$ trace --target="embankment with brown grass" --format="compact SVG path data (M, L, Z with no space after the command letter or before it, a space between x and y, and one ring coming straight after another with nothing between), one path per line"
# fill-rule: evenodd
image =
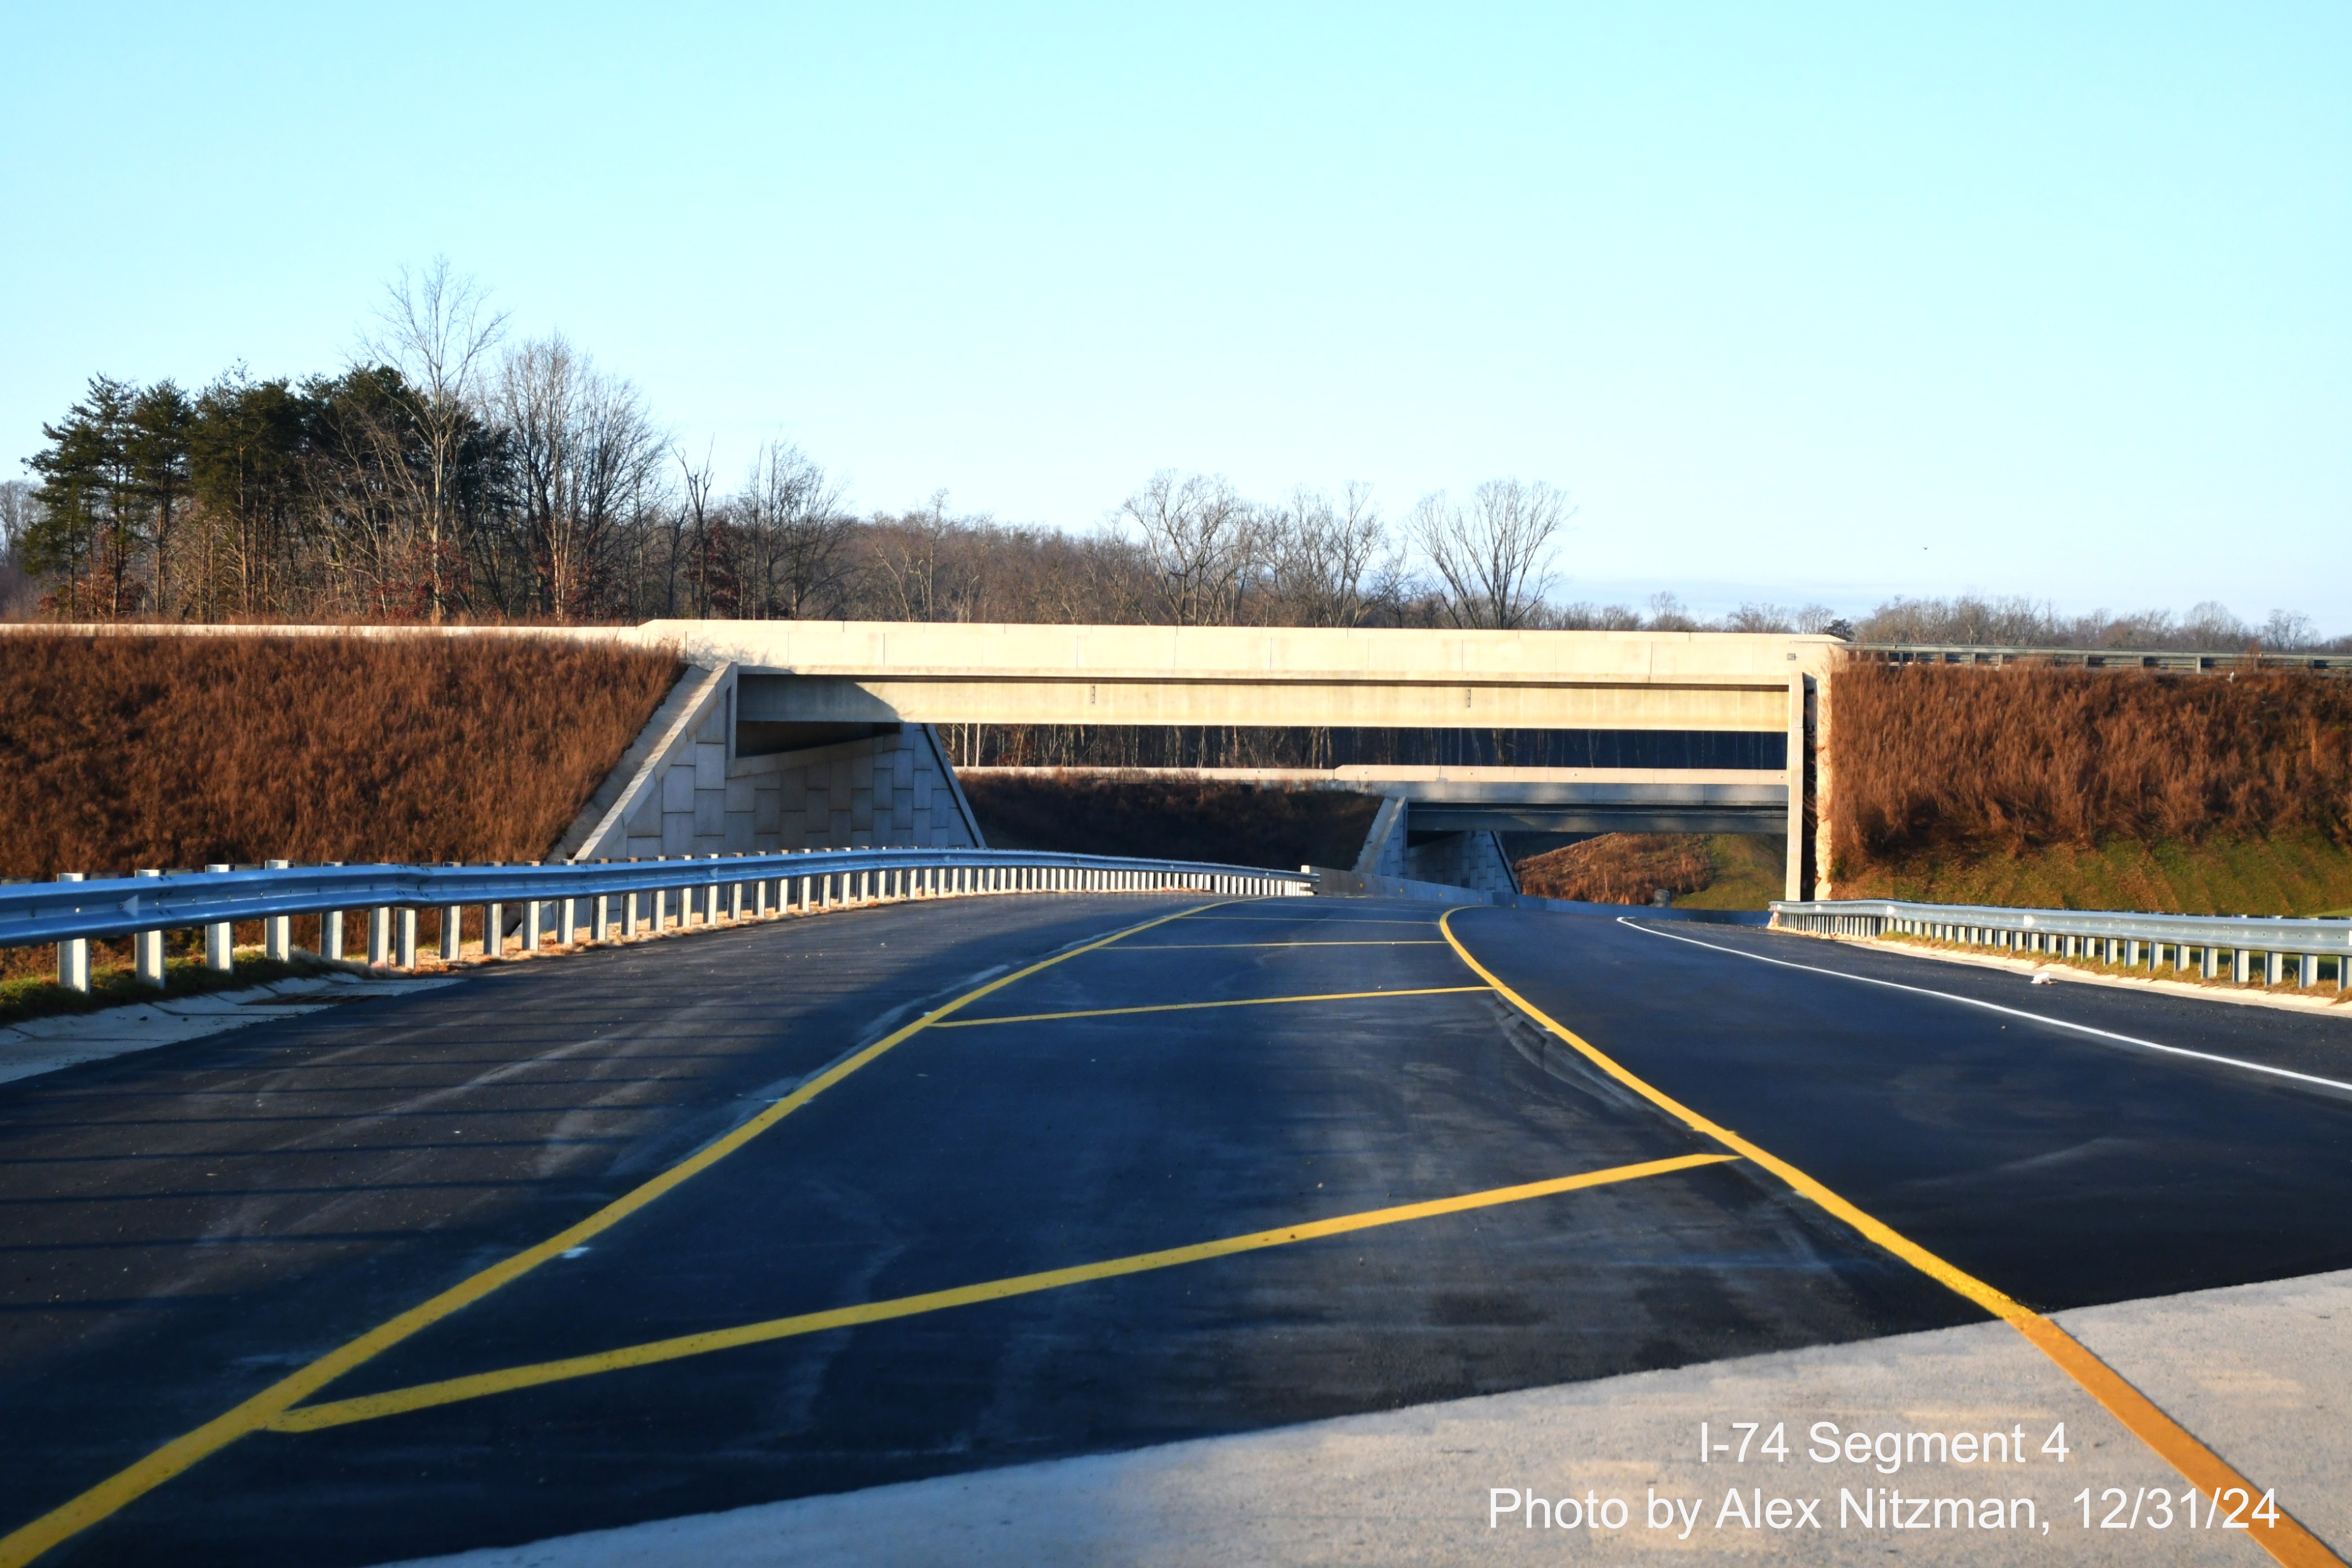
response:
M1832 833L1831 877L1839 896L1889 894L1969 901L2257 913L2299 912L2304 906L2352 900L2352 681L2293 672L2179 675L2013 666L2000 668L1884 665L1855 660L1835 673L1830 745Z
M0 642L0 876L39 879L75 869L96 875L266 859L420 862L537 859L546 854L658 705L680 670L674 656L635 647L530 637L91 637L13 634Z
M1118 856L1176 858L1294 870L1302 865L1353 866L1381 802L1375 797L1346 792L1257 786L1229 781L1134 773L966 772L961 784L991 847Z
M1762 910L1784 891L1785 837L1723 835L1608 834L1523 860L1517 867L1523 891L1536 896L1603 903L1650 904L1657 889L1667 889L1679 907L1731 910Z

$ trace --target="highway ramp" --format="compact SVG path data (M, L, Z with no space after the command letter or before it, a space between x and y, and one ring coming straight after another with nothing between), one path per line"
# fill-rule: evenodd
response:
M1444 1422L1479 1422L1522 1475L1556 1441L1550 1477L1670 1469L1712 1378L1781 1376L1788 1418L1874 1419L1944 1398L1923 1367L1958 1356L1971 1418L2069 1419L2083 1468L2005 1475L2063 1521L2078 1476L2162 1485L2167 1465L1981 1304L1790 1184L1776 1159L2036 1314L2352 1268L2352 1093L2326 1087L2334 1021L2063 987L1753 932L1389 901L1064 896L896 906L501 968L457 986L0 1087L0 1212L8 1215L0 1499L17 1552L55 1563L377 1563L621 1531L512 1559L553 1563L740 1509L774 1510L773 1562L879 1533L823 1525L922 1490L988 1509L1059 1477L1258 1451L1236 1474L1344 1479L1327 1436L1370 1421L1411 1506L1257 1538L1276 1556L1444 1560L1448 1542L1491 1542L1489 1491L1541 1487L1444 1460ZM2352 1473L2342 1433L2292 1464L2242 1436L2236 1463L2344 1548L2325 1481ZM2068 1531L2036 1548L2057 1561L2237 1560L2247 1538ZM1033 1506L1014 1553L1092 1539ZM2123 1328L2136 1379L2163 1382L2145 1315ZM1751 1157L1661 1107L1662 1099L1754 1142ZM1176 1562L1161 1520L1120 1550ZM1222 1494L1206 1488L1189 1512L1213 1545ZM2132 1041L2190 1045L2225 1062L2166 1056ZM2307 1357L2310 1326L2272 1336Z

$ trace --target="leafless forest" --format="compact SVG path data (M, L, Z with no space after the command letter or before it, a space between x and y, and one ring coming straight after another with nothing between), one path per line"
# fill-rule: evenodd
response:
M362 352L339 373L257 380L239 366L198 390L95 377L25 464L33 477L0 484L0 617L104 621L602 622L707 616L980 621L1811 631L1875 641L2296 648L2319 646L2318 629L2292 614L2251 626L2216 604L2189 612L2062 617L2027 599L1893 600L1866 615L1759 603L1703 619L1664 593L1640 607L1581 601L1554 568L1574 517L1564 494L1545 482L1497 478L1464 497L1433 494L1390 516L1361 485L1249 499L1220 477L1164 472L1150 478L1082 532L954 512L944 491L913 513L856 515L819 462L784 440L768 443L740 475L726 475L672 438L637 389L560 335L518 341L472 283L438 264L388 287Z

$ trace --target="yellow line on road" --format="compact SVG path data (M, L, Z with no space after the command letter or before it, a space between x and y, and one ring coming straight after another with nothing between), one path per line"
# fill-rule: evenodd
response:
M1489 987L1479 985L1370 991L1148 1005L966 1019L936 1025L940 1028L976 1027L1010 1024L1221 1008L1486 992Z
M286 1411L268 1423L274 1432L302 1432L370 1420L553 1383L794 1337L1040 1292L1280 1246L1664 1174L1732 1160L1732 1155L1702 1152L1365 1212L1097 1262L848 1307L826 1310L408 1387Z
M1362 946L1445 945L1442 939L1343 939L1339 940L1255 942L1149 943L1133 944L1121 950L1125 952L1150 952L1188 950Z
M1382 924L1404 924L1427 929L1437 923L1426 919L1326 915L1302 916L1231 915L1202 915L1192 919L1232 923L1283 923L1295 926L1310 924L1323 927L1357 926Z
M1767 1170L1877 1245L2011 1325L2167 1461L2209 1496L2233 1488L2246 1488L2249 1506L2264 1494L2059 1325L1918 1245L1792 1165L1692 1110L1642 1079L1520 995L1475 958L1452 931L1450 909L1439 926L1465 964L1528 1017L1575 1049L1605 1073L1690 1127ZM2347 1568L2329 1548L2282 1511L2276 1525L2254 1532L2255 1541L2288 1568Z
M245 1436L268 1427L283 1413L380 1352L475 1302L569 1248L588 1240L724 1159L832 1087L916 1034L973 1002L1047 968L1216 904L1205 904L1143 921L989 982L954 998L843 1060L739 1127L558 1234L478 1272L327 1353L57 1508L0 1538L0 1568L18 1568Z

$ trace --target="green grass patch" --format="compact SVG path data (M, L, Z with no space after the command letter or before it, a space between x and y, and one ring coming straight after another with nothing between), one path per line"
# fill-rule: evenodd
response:
M194 957L167 959L163 988L141 983L131 967L112 967L93 971L90 990L83 994L57 984L53 978L26 977L0 981L0 1027L37 1018L101 1011L108 1008L210 992L247 988L323 972L337 967L299 952L290 962L274 960L256 952L237 954L233 973L215 972Z
M1713 875L1706 887L1674 899L1675 907L1703 910L1762 910L1785 895L1786 837L1711 834L1706 839L1706 850L1713 866Z
M2168 913L2312 917L2352 913L2352 851L2315 831L2253 838L2147 844L2121 839L2088 848L2061 845L2025 850L1928 854L1837 878L1839 898L1880 898L2018 908L2115 910Z

